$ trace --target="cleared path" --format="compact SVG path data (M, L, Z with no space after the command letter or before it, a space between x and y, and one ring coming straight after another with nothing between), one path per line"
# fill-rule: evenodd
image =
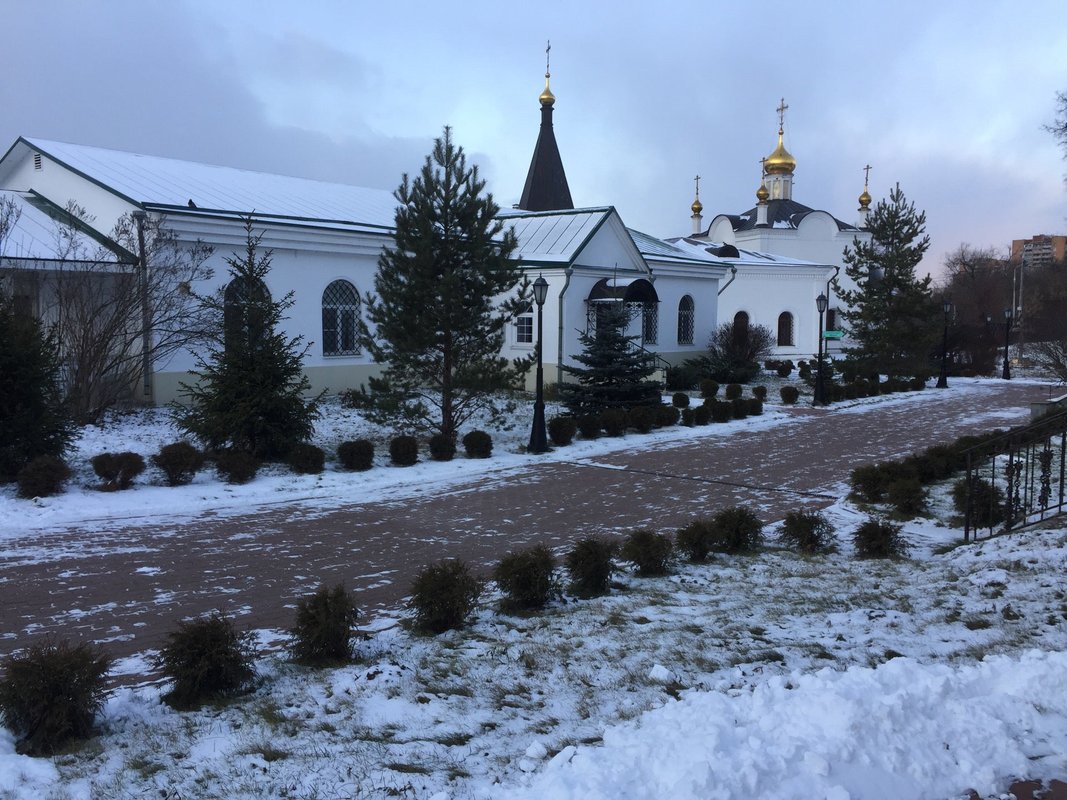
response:
M909 403L897 395L865 409L792 410L789 421L772 429L640 447L640 436L630 435L635 448L573 462L530 462L529 468L450 487L447 491L384 502L360 503L320 512L303 507L252 508L247 515L115 528L105 533L73 529L48 533L49 553L41 559L41 533L26 537L34 556L20 559L17 541L0 564L0 655L50 634L105 643L116 657L158 647L179 620L217 609L240 617L241 625L282 630L291 624L294 601L321 584L342 581L358 591L364 619L395 614L418 568L444 557L460 557L485 568L509 550L537 543L561 548L588 534L627 532L641 526L667 532L721 508L743 503L771 522L793 509L824 506L855 465L905 454L958 436L997 426L1048 393L1039 385L981 384L966 393L926 391Z

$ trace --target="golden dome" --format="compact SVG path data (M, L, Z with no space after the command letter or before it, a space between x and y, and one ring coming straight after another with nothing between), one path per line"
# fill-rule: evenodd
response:
M539 96L539 100L542 105L553 105L555 101L555 98L550 89L549 84L549 80L550 76L548 72L545 73L545 87L543 91Z
M866 185L864 190L860 196L859 195L860 211L868 209L872 199L867 189Z
M766 160L764 164L764 169L767 174L792 174L796 167L796 159L785 149L783 141L783 130L780 126L778 137L778 143L777 147L774 151Z
M770 194L765 184L762 182L756 192L756 197L760 204L766 202Z
M694 215L700 215L703 209L703 206L698 197L692 202L691 209Z

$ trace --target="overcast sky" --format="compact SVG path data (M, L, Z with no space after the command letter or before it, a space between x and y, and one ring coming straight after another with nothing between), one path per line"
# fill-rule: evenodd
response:
M925 212L933 245L923 268L937 274L944 255L962 243L1005 248L1012 238L1067 231L1063 155L1043 127L1055 120L1055 92L1067 90L1067 37L1062 0L923 2L589 2L341 2L87 0L4 0L0 132L3 148L25 135L394 190L403 172L415 172L446 123L482 171L498 203L507 207L519 199L537 134L547 39L551 39L556 134L576 206L614 204L628 226L662 237L689 233L694 174L700 174L705 218L751 208L760 177L759 161L776 147L778 99L786 98L785 144L797 161L793 199L853 223L865 164L871 164L870 191L877 202L896 184Z

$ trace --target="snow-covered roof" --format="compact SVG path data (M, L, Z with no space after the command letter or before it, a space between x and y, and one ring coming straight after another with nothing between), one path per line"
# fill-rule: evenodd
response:
M123 253L124 259L101 247L102 242L75 225L57 221L53 214L63 212L30 193L0 190L0 258L40 261L79 260L90 254L97 258L105 258L109 261L132 261L134 257Z
M767 227L782 229L796 229L805 217L817 210L790 199L775 199L767 202ZM757 227L756 221L758 217L756 208L752 208L739 214L727 214L719 215L728 219L735 231L751 230ZM837 226L839 231L859 231L857 227L838 219L828 212L822 211L831 217Z
M725 266L725 260L706 248L682 248L673 243L633 229L628 229L629 234L643 256L654 261L702 265Z
M709 253L713 258L714 263L730 266L772 266L806 268L832 268L831 265L808 261L770 253L742 249L700 238L686 237L667 238L665 241L694 258L698 258L698 253L703 253L707 257ZM737 256L732 254L735 249Z
M147 207L193 209L278 217L303 220L356 223L389 229L393 227L397 202L390 191L299 178L39 139L21 139L30 147L134 203Z

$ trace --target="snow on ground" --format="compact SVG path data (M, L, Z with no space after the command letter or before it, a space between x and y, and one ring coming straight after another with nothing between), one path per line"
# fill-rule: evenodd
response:
M609 596L588 601L565 597L540 614L499 613L494 596L483 600L469 628L428 639L382 620L360 645L360 663L339 670L308 671L275 656L259 661L259 686L252 695L194 713L177 713L161 703L157 685L117 689L105 705L100 736L51 760L16 756L9 733L0 728L0 798L62 800L89 798L430 798L434 800L505 798L952 798L972 787L987 797L1004 790L1013 777L1054 778L1067 776L1067 586L1067 530L1041 528L960 547L941 492L933 500L937 517L906 523L912 556L899 562L854 561L848 534L865 512L842 499L827 510L840 538L837 553L808 559L772 546L756 556L718 556L705 565L680 565L666 578L638 578L623 570ZM82 487L41 508L3 495L4 526L41 527L117 514L193 512L200 497L239 511L254 503L331 496L331 481L349 478L336 472L304 482L280 472L233 490L205 475L185 490L148 486L105 496L102 508L83 508L97 493ZM478 470L520 468L520 432L489 462L424 463L410 471L381 467L358 477L382 494L406 491L397 482L445 481L460 464ZM148 454L173 436L158 419L124 445ZM653 434L653 436L728 435L738 424ZM628 439L586 443L589 452L567 451L568 459L635 443ZM86 454L114 448L104 433L79 445ZM771 413L748 424L789 425L788 414Z

